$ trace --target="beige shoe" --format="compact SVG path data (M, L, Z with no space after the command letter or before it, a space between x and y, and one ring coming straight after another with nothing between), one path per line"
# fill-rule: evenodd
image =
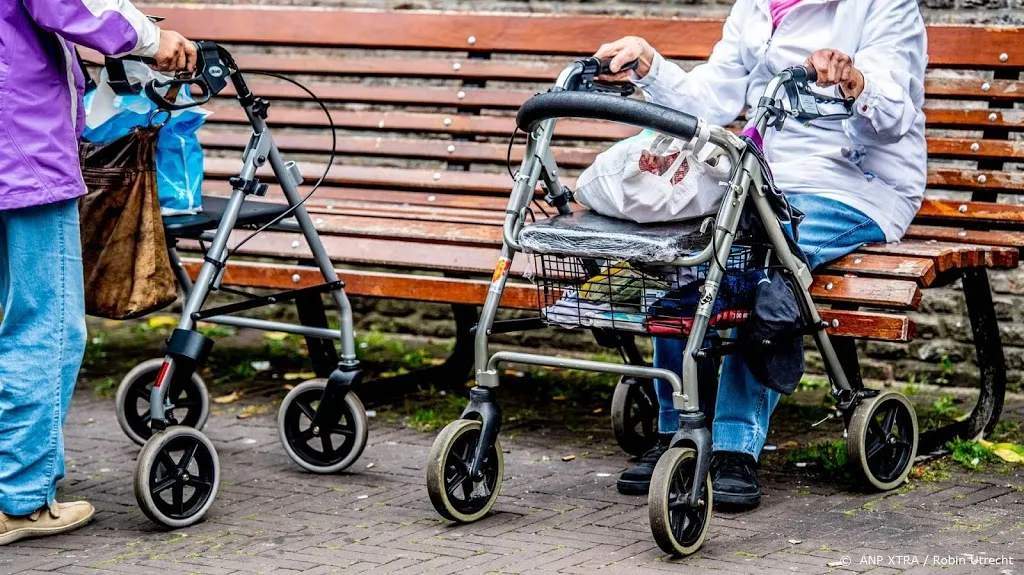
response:
M51 507L43 507L27 516L10 516L0 513L0 546L15 542L21 539L59 534L71 531L83 526L89 522L95 513L94 507L86 501L77 501L68 503L56 503Z

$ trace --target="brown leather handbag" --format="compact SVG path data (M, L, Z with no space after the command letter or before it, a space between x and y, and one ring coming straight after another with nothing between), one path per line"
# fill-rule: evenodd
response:
M83 176L88 192L79 202L87 314L110 319L129 319L141 316L170 305L178 297L168 254L157 191L155 155L158 127L137 129L112 143L100 145L83 142L80 147Z

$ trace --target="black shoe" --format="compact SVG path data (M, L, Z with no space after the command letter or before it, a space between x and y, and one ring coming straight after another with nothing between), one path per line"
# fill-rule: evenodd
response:
M712 456L711 473L713 485L713 499L715 508L730 511L743 511L756 508L761 503L761 493L757 475L758 463L754 457L745 453L722 451L715 451Z
M668 450L667 442L659 441L656 445L643 454L638 460L636 466L622 473L617 482L617 487L619 492L626 495L645 495L649 493L650 482L656 465L661 456Z

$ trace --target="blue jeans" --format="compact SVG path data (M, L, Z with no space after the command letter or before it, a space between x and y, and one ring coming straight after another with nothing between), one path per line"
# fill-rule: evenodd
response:
M723 360L713 423L713 442L715 451L729 451L746 453L758 457L766 439L770 417L780 398L778 393L761 385L751 373L740 355L730 355ZM885 241L885 235L875 222L859 211L834 200L808 194L793 194L788 198L792 205L806 214L806 219L800 227L798 244L807 256L812 269L848 254L865 244ZM654 365L680 373L685 340L654 338ZM659 428L660 433L674 433L678 428L678 413L671 404L672 388L668 382L656 379L656 389L660 405Z
M57 482L64 477L64 443L62 430L86 345L83 275L77 200L67 200L47 205L0 212L0 307L3 317L0 327L0 512L10 515L26 515L54 501Z

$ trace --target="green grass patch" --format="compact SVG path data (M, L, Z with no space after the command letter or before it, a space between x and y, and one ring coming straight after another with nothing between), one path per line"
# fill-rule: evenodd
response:
M990 449L978 443L957 438L947 443L946 446L952 452L951 456L952 460L959 464L965 469L971 471L977 471L985 469L990 464L1001 460Z
M93 391L96 396L102 398L109 398L113 397L119 384L117 380L111 377L109 377L93 382Z
M788 463L794 466L798 463L806 463L810 466L827 471L836 471L844 469L848 463L847 445L845 440L832 440L815 442L805 446L797 447L789 451L786 458Z

